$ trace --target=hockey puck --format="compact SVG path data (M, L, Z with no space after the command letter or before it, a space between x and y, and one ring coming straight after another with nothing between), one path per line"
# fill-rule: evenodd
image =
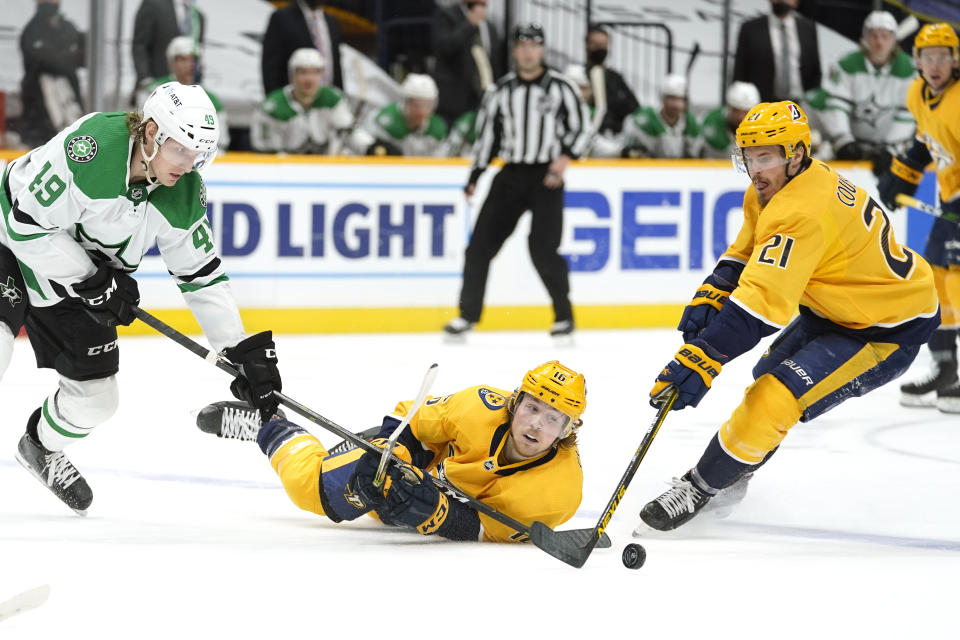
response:
M636 543L632 543L625 546L622 553L622 561L624 566L631 569L638 569L642 567L645 562L646 556L646 551L642 545Z

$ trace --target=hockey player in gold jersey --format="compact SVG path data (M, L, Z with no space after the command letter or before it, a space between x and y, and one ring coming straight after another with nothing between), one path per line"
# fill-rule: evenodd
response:
M514 393L487 386L474 386L449 395L428 399L404 429L394 453L409 464L392 464L382 490L372 485L381 455L357 449L331 455L313 435L281 417L263 425L257 439L293 503L302 509L325 516L334 521L352 520L372 511L386 523L452 539L522 542L527 537L442 493L423 474L436 473L467 494L527 525L536 520L555 528L572 517L581 502L582 474L576 440L586 402L584 376L553 360L528 372ZM380 446L401 422L397 416L386 416L376 443ZM412 403L399 402L394 413L404 416Z
M931 268L921 257L895 241L887 213L862 189L809 155L811 135L806 116L794 102L763 103L750 110L738 128L735 162L752 180L744 198L744 223L738 235L684 311L679 327L686 342L657 378L649 396L656 407L674 388L677 392L674 410L698 404L726 363L753 348L763 337L783 329L753 369L754 382L746 389L742 402L711 440L696 466L674 481L672 488L644 506L640 518L653 529L669 530L686 523L720 493L726 499L741 495L751 474L770 457L796 422L811 420L849 398L862 395L904 373L939 322L938 304Z
M901 404L908 406L936 406L946 413L960 413L960 381L958 377L957 340L960 325L960 81L960 40L950 24L941 23L925 25L916 36L914 44L915 61L921 75L907 88L906 105L917 121L916 139L906 153L893 160L889 172L882 176L877 189L885 206L896 208L895 198L898 193L915 194L925 168L932 160L936 169L938 193L943 215L934 221L923 256L932 265L941 307L942 323L928 342L934 364L930 376L901 386Z

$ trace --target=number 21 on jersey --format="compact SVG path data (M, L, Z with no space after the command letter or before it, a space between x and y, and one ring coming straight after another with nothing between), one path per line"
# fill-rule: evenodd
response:
M762 248L757 259L760 264L775 265L779 268L786 269L795 240L793 237L782 234L775 234L770 239Z

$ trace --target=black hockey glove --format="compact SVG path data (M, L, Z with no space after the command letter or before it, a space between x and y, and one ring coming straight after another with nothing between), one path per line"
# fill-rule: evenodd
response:
M272 392L282 390L282 381L277 365L278 361L271 331L265 331L246 338L234 346L224 349L223 355L240 368L242 376L235 378L229 387L234 396L258 408L264 421L268 420L278 408L278 401Z
M137 282L128 273L112 268L108 263L100 264L95 274L80 282L73 285L73 289L89 315L98 323L108 327L131 324L135 319L132 307L139 304L140 299Z
M912 197L916 192L923 175L923 166L917 166L907 158L902 156L892 159L889 170L878 179L878 191L882 204L891 211L900 207L896 202L896 196L902 192Z
M842 145L836 149L835 156L837 160L857 160L866 159L867 155L867 152L861 144L855 141L851 141Z

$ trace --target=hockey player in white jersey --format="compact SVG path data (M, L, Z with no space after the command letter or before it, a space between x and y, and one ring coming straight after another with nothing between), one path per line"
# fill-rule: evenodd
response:
M692 158L699 157L702 144L699 126L694 115L689 111L687 96L687 78L678 74L672 74L665 77L661 85L661 108L641 107L625 119L622 134L623 156L630 158Z
M818 119L825 136L832 144L834 156L841 160L871 160L880 165L874 168L878 175L886 170L891 158L905 143L913 139L916 123L905 104L906 90L917 75L910 57L899 48L896 37L897 22L887 11L873 11L865 20L862 31L861 48L839 59L825 76L822 87L811 95L812 115Z
M336 86L323 86L322 81L327 64L322 54L314 48L302 48L294 51L288 62L289 84L270 93L255 114L251 128L251 141L254 149L264 152L277 152L338 155L344 153L365 154L375 140L368 133L355 125L354 115L343 93Z
M5 224L0 225L0 276L5 300L0 305L0 376L9 364L16 333L25 325L39 367L56 369L60 383L30 416L15 457L69 507L83 514L92 502L92 489L62 451L67 445L83 439L113 414L118 404L117 374L119 366L116 326L134 322L133 306L140 303L137 284L130 274L137 270L143 256L156 243L167 268L211 344L242 369L244 375L230 385L234 395L255 405L267 416L277 409L273 391L282 388L271 331L245 337L242 322L214 244L206 213L206 191L198 170L216 156L219 125L214 107L201 87L170 82L155 89L145 102L142 113L93 113L80 118L44 145L13 161L3 172L0 205Z

